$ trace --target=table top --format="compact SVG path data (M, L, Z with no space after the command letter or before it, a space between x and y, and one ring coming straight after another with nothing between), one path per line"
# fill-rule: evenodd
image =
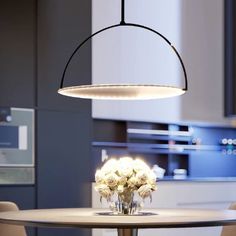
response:
M0 223L4 223L16 225L49 227L63 227L98 228L171 228L194 227L217 226L236 224L236 211L230 210L215 210L181 209L148 209L142 212L150 212L153 214L138 216L139 215L129 216L107 215L102 214L110 210L103 209L81 208L77 209L56 209L34 210L25 210L13 212L8 212L0 213Z

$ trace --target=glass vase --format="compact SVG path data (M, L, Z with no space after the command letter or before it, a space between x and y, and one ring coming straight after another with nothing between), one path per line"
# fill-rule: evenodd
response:
M109 205L110 206L110 210L112 211L114 215L136 215L140 213L138 212L142 209L143 205L142 201L138 201L134 200L134 193L132 192L124 192L121 194L117 194L117 200L115 201L111 201Z

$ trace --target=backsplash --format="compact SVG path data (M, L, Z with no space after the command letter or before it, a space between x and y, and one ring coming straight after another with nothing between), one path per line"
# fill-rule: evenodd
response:
M225 177L236 177L236 128L229 126L215 125L204 123L199 124L193 123L158 123L112 120L94 119L94 132L92 145L93 153L93 159L94 171L105 159L113 157L118 157L127 155L144 159L150 166L157 165L166 170L165 177L178 177L175 173L186 173L183 177L194 178Z

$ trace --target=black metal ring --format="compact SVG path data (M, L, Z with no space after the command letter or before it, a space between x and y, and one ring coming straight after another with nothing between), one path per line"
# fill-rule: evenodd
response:
M184 73L185 81L185 87L182 89L186 91L188 90L188 83L186 70L182 59L180 55L176 49L170 42L167 38L157 31L156 31L153 29L143 25L131 23L121 23L123 24L118 24L107 27L100 30L94 33L88 37L81 43L77 46L69 58L64 69L60 85L60 89L63 88L64 81L66 72L69 65L71 61L74 56L78 51L87 41L91 39L98 34L110 29L122 26L122 27L127 26L137 27L140 28L145 29L154 33L162 38L163 40L169 44L177 56L180 62Z

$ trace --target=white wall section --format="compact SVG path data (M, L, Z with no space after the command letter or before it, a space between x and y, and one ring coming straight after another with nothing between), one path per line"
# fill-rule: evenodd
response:
M121 82L138 83L152 83L159 82L165 84L168 82L178 85L179 78L178 61L166 43L160 38L149 32L139 29L124 29L122 28L105 34L97 39L93 40L93 52L92 56L93 74L92 72L93 83ZM180 103L180 98L170 98L168 99L149 101L93 101L93 117L138 120L165 120L179 119ZM178 1L168 0L149 0L148 3L144 0L126 0L126 22L142 24L152 28L162 33L180 49L178 32L180 24L179 7ZM111 1L107 0L93 0L93 32L103 27L120 22L120 0L115 0ZM164 108L168 106L169 110ZM103 72L106 76L102 76Z
M179 33L181 34L182 48L182 54L188 71L189 79L189 93L186 94L182 101L182 117L185 119L193 120L213 121L220 122L224 121L224 59L224 0L181 0L182 29Z
M189 92L185 95L161 100L145 101L103 101L93 100L93 118L102 118L166 122L184 120L211 121L220 122L224 121L223 116L223 0L147 0L126 0L126 22L142 24L158 31L168 38L181 54L184 60L189 78ZM182 70L179 62L169 46L160 38L149 32L141 29L123 27L108 31L94 38L92 42L92 79L94 84L101 83L138 83L149 84L156 83L183 86L184 79ZM92 15L92 28L93 32L110 25L120 23L120 0L93 0Z

